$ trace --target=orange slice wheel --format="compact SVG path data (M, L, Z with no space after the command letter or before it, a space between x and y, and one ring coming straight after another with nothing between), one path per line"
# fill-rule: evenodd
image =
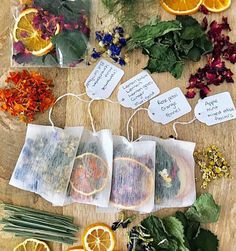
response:
M13 35L15 42L22 42L27 50L31 53L36 56L42 56L48 53L53 49L53 45L50 39L45 39L41 38L42 32L36 29L33 25L33 21L38 12L38 10L34 8L29 8L25 10L19 15L19 16L15 24L13 32ZM60 27L58 23L57 25L55 35L59 33L60 29Z
M203 0L164 0L160 0L161 6L168 12L175 15L187 15L195 13L199 10L200 5L201 5Z
M203 3L204 5L209 11L214 12L221 12L229 8L231 4L231 0L203 0Z
M17 246L15 247L13 251L50 251L50 250L47 244L41 241L39 241L35 239L26 239L25 241L21 243Z

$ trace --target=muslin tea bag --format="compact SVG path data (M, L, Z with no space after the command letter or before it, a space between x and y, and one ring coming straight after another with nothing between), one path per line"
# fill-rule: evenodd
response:
M75 158L78 148L82 132L83 132L83 127L76 127L63 129L52 126L33 125L29 124L28 127L25 142L10 181L10 185L14 186L21 189L33 192L41 196L50 202L59 206L63 204L70 178Z
M173 139L161 139L157 137L144 135L140 139L144 141L148 140L148 141L152 140L156 142L156 148L155 189L155 211L162 208L185 207L189 206L193 204L196 198L195 175L195 164L193 154L195 147L195 143Z
M152 211L154 207L155 173L155 149L156 145L154 141L130 142L125 137L117 136L113 136L113 144L114 148L113 159L113 167L112 186L110 200L110 205L117 208L137 211L145 213L148 213Z
M69 186L67 192L67 199L66 204L74 202L89 204L105 207L108 206L111 188L112 170L113 148L113 144L112 135L110 130L102 130L98 132L94 132L84 129L77 153L74 163L72 174L71 174Z

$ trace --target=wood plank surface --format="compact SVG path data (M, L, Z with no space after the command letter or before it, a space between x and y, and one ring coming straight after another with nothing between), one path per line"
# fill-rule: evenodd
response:
M38 196L33 194L16 189L8 185L11 175L23 144L26 131L26 126L5 114L1 112L0 117L0 201L8 202L16 204L74 216L77 223L83 227L93 222L105 222L110 224L117 219L117 214L97 213L95 207L75 204L62 208L55 208ZM184 126L178 126L179 139L196 142L199 149L214 143L220 147L231 164L233 177L236 177L236 134L236 120L209 127L199 122ZM225 179L212 183L208 190L213 194L216 200L222 207L219 223L207 225L220 238L220 251L236 251L236 201L235 190L236 182L235 178L231 180ZM92 106L92 110L97 130L108 128L112 129L113 134L126 135L126 124L133 111L105 101L95 101ZM81 93L85 92L83 83L95 65L94 64L84 69L39 69L45 76L54 80L55 86L55 95L60 95L67 92ZM58 127L83 125L91 130L90 122L86 105L77 101L72 98L68 98L56 106L53 118ZM3 0L1 5L5 7L0 9L0 87L9 69L9 62L10 54L8 38L11 24L9 0ZM164 126L152 122L144 111L140 111L133 119L134 134L135 138L140 134L147 134L167 138L173 134L172 123ZM178 86L184 91L190 74L205 63L204 59L200 63L188 64L181 79L176 81L170 74L152 74L162 93ZM114 21L105 11L99 0L93 0L93 8L91 22L93 32L102 28L111 28L115 25ZM122 82L137 74L145 65L148 59L139 52L135 52L130 55L130 64L124 68L125 72ZM209 15L210 20L220 20L223 15L229 17L229 22L233 30L230 35L236 42L236 19L235 15L236 1L233 1L231 8L222 14ZM12 251L14 246L22 240L19 238L15 238L0 232L0 251ZM155 7L143 6L150 15L161 15L163 19L170 19L174 17L162 10L157 0ZM224 91L229 91L236 102L236 84L224 84L213 89L214 94ZM126 250L127 239L125 231L119 230L117 234L117 243L116 250L121 251ZM47 112L36 119L35 124L49 124ZM158 216L170 215L177 209L166 209L156 212ZM50 244L52 251L61 251L66 249L66 245ZM189 121L195 116L191 113L183 117L179 121ZM200 189L199 173L196 169L198 193L204 192ZM193 108L197 102L197 98L190 101ZM110 99L116 100L117 89ZM202 14L195 15L200 20L204 18ZM230 65L231 69L236 73L236 66ZM145 216L138 216L137 222ZM92 36L91 42L93 46L94 37Z

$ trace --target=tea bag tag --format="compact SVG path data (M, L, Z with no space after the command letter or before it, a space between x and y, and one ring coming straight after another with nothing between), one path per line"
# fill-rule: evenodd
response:
M147 71L142 71L142 72L138 74L132 78L127 81L119 87L118 98L119 103L123 106L129 108L135 109L156 96L160 93L160 91L158 87L150 75Z
M218 94L202 99L204 100L199 100L194 110L195 116L199 121L209 126L214 125L228 121L236 118L236 112L235 107L230 94L229 92L225 92Z
M160 123L164 125L167 124L176 119L179 118L188 113L192 110L190 105L187 100L180 88L176 88L172 89L150 101L150 104L148 108L148 114L151 120L155 122Z
M92 99L105 99L109 98L116 87L120 81L124 74L124 71L106 60L103 59L98 62L96 66L93 70L88 78L85 82L86 92L88 96Z

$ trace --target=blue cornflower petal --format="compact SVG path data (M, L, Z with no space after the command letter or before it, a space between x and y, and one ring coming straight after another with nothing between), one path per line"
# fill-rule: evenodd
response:
M123 35L124 33L124 29L121 27L116 27L114 30L114 32L120 34L118 35Z
M96 40L100 42L100 40L101 42L103 38L100 32L98 31L95 32L96 36Z
M119 62L118 62L121 66L125 66L126 64L125 60L123 58L119 58Z
M110 34L108 33L106 34L105 34L102 40L104 44L108 44L112 42L113 38L114 37Z
M119 39L119 41L122 46L126 46L127 42L126 39L122 37L122 38Z
M113 44L111 46L110 44L109 50L111 51L111 55L113 56L117 56L120 55L121 51L121 48Z
M96 51L94 47L93 52L91 55L92 58L97 59L101 57L101 53Z

